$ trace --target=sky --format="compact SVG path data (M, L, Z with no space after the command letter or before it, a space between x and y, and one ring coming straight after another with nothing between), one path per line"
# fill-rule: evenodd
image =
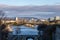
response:
M60 4L60 0L0 0L0 4L3 4L15 6L21 6L32 5L30 6L37 5L59 5Z

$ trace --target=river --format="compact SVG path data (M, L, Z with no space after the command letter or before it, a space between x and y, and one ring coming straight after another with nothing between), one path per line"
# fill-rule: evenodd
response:
M23 26L13 26L13 35L39 35L38 34L37 26L34 27L34 28ZM17 30L19 32L16 34Z

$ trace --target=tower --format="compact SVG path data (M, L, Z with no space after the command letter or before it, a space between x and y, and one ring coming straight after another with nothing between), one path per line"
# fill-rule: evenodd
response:
M18 21L18 17L16 17L16 21Z
M17 16L16 19L16 23L19 23L19 20Z

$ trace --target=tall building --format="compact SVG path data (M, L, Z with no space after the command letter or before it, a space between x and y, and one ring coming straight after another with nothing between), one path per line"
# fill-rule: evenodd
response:
M16 23L19 23L19 20L17 16L16 19Z
M16 21L18 21L18 17L16 17Z

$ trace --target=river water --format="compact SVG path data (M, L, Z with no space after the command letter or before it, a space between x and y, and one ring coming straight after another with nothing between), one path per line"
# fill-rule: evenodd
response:
M34 28L23 26L13 26L13 35L38 35L38 33L37 26L34 27ZM17 32L18 32L18 33L17 34Z
M38 35L37 25L33 27L27 27L23 25L21 26L12 26L13 31L10 35ZM29 38L28 40L34 40L30 38ZM9 37L10 37L11 36L9 36ZM9 38L9 40L10 40L10 39ZM17 38L17 40L18 40L18 39Z

